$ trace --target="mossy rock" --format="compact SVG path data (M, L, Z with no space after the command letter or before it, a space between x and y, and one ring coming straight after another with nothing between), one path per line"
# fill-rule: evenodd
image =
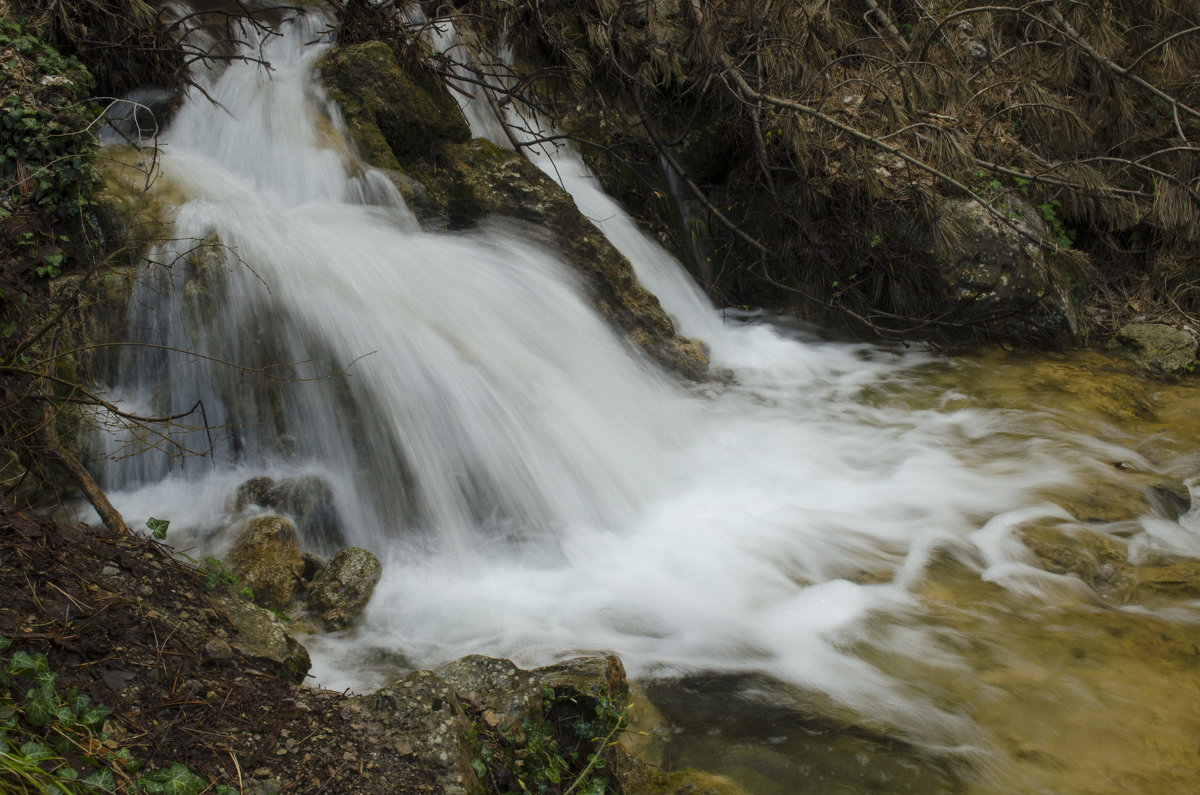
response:
M1152 372L1174 374L1190 371L1197 361L1197 339L1191 332L1158 324L1134 323L1122 327L1109 347L1113 352L1131 359Z
M281 610L288 606L295 594L304 565L301 555L299 537L295 525L283 516L266 515L250 519L238 528L234 544L227 556L230 568L254 593L255 601L266 608Z
M314 576L309 586L308 593L309 608L320 616L326 627L331 630L344 629L363 611L382 575L382 565L374 554L362 548L350 547L339 551Z
M377 167L399 169L399 161L409 158L431 156L446 142L465 142L470 139L469 127L457 104L440 82L428 71L402 68L388 45L382 42L367 42L334 50L322 63L320 69L331 99L337 102L364 160Z
M1128 584L1128 597L1136 602L1152 596L1165 596L1190 600L1200 599L1200 561L1190 560L1182 560L1157 566L1131 566L1127 572Z

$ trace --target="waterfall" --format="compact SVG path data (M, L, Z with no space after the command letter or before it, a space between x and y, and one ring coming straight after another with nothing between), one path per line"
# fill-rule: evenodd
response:
M421 667L473 652L534 664L586 650L615 650L635 676L666 676L693 671L762 673L903 729L926 742L951 745L973 739L970 717L898 678L893 670L919 664L961 671L940 630L924 624L915 586L933 557L949 549L999 582L1016 570L1027 584L1037 578L1006 530L1032 518L1066 515L1036 495L1051 485L1071 483L1112 451L1049 433L1045 419L957 405L954 394L934 395L920 406L886 398L907 389L934 360L925 354L863 344L828 342L766 324L728 323L669 256L600 191L576 154L540 158L634 265L685 334L701 337L732 381L687 388L638 355L600 318L573 272L543 243L498 220L468 234L422 232L390 181L355 160L337 115L313 78L324 24L309 17L288 25L262 52L273 68L238 62L208 76L208 99L193 91L160 143L157 194L171 202L172 241L158 245L131 309L128 339L155 345L125 357L110 393L124 405L169 414L202 402L210 429L180 437L196 455L119 454L144 443L114 431L100 473L116 504L134 524L152 515L172 519L175 543L212 547L229 518L228 498L239 482L255 474L317 473L332 485L345 543L371 548L384 561L384 576L359 628L313 642L319 679L328 686L367 688L380 682L360 664L365 648L395 652Z

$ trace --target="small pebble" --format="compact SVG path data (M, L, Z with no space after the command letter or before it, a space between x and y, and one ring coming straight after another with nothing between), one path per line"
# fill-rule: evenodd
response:
M232 659L234 655L234 650L226 640L218 637L214 637L205 645L204 650L205 657L211 660L225 660Z

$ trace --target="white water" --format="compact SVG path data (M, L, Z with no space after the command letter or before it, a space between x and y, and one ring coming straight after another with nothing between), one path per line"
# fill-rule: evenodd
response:
M561 157L555 165L584 211L608 233L688 334L703 337L736 384L686 388L641 358L597 317L569 270L554 254L498 223L473 234L423 234L384 177L359 171L310 73L324 45L312 44L313 30L293 29L265 51L275 71L234 64L208 88L224 109L193 95L162 140L161 183L184 198L174 217L176 243L156 253L173 266L144 284L130 335L255 367L295 361L297 376L320 376L349 365L348 374L284 385L276 404L241 370L154 351L126 361L116 397L160 411L185 409L202 397L210 423L238 425L216 433L215 461L150 454L111 463L101 472L127 519L169 518L177 545L220 548L213 531L231 521L226 502L238 483L255 474L319 473L333 484L346 542L371 548L383 559L385 575L358 629L311 643L321 684L369 690L383 676L362 662L368 649L393 651L422 667L476 651L531 665L589 649L617 651L635 677L698 671L763 672L940 745L972 741L970 720L892 677L910 659L955 670L961 662L935 653L912 590L937 548L965 549L983 561L983 575L1027 589L1033 572L1007 528L1033 514L1061 514L1030 495L1055 481L1068 482L1103 455L1082 445L1041 438L1037 419L975 409L913 409L866 396L905 382L926 357L868 346L822 342L756 325L727 326L677 265L594 186L576 157ZM238 255L215 268L222 282L208 323L182 324L188 248L213 237ZM896 666L873 666L852 650L863 643L883 652ZM208 436L193 433L188 443L204 448Z

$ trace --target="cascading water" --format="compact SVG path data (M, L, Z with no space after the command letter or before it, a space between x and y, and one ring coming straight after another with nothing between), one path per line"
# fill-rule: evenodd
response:
M357 163L313 76L321 25L300 20L264 46L271 73L252 63L231 65L206 87L219 105L191 95L161 142L159 194L174 199L172 242L159 247L131 311L130 339L163 347L136 349L123 360L113 396L161 414L185 410L201 399L213 430L184 434L181 443L212 455L175 457L153 452L104 463L101 476L127 518L170 517L176 543L214 548L213 532L228 523L227 498L251 474L317 473L332 484L344 542L367 547L382 557L385 574L359 627L313 642L319 681L333 687L372 688L386 675L363 664L364 648L400 654L416 667L463 655L483 652L531 665L586 650L615 650L636 678L669 677L694 672L757 673L884 724L926 747L988 746L986 734L938 682L964 679L963 633L933 619L920 593L928 568L946 555L1036 606L1065 579L1031 567L1011 528L1039 519L1070 518L1039 496L1137 452L1059 429L1053 414L985 409L920 384L921 373L940 366L931 357L865 345L823 342L759 325L726 325L674 263L596 188L578 158L560 155L552 169L673 313L683 333L704 338L735 381L686 389L634 353L597 315L567 266L541 244L499 222L461 235L422 232L388 180ZM1184 552L1194 533L1159 534ZM105 442L114 454L134 442L116 433Z

